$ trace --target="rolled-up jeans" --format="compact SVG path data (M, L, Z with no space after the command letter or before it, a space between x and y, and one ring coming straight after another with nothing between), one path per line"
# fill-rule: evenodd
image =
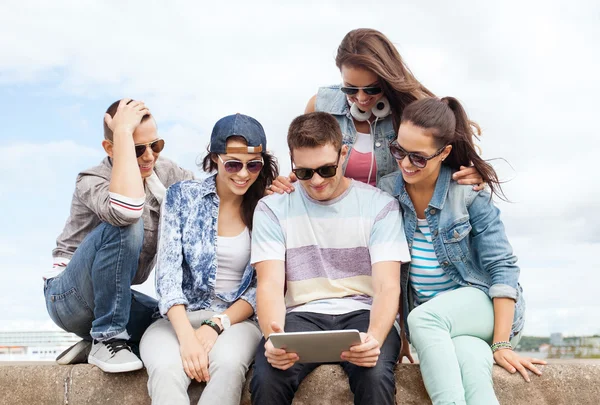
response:
M428 393L434 405L483 405L499 404L494 391L492 376L493 356L490 345L493 338L494 324L494 313L492 300L486 293L474 287L463 287L440 295L415 308L408 316L408 324L412 343L417 351L422 375ZM514 347L520 339L520 334L510 339Z
M117 227L103 222L86 236L76 251L64 271L55 277L45 280L44 291L47 309L51 319L64 330L75 334L86 340L105 340L121 334L125 331L129 334L132 342L139 342L146 328L152 323L157 307L157 300L131 289L131 283L137 271L139 258L143 241L143 222L140 218L135 224L124 227Z

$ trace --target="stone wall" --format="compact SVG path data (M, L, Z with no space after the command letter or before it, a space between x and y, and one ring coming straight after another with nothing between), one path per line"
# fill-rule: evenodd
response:
M105 374L97 368L86 364L71 366L18 364L0 366L0 405L113 405L150 405L146 387L147 376L145 371L119 374ZM600 405L600 363L584 363L553 363L543 368L543 377L532 376L532 383L526 383L520 375L511 375L495 365L493 374L496 390L501 404L512 405ZM352 398L345 374L339 366L326 365L318 368L302 383L294 401L294 405L320 404L325 405L352 404ZM422 382L418 365L402 364L396 369L397 405L413 405L430 404ZM193 383L190 388L191 404L196 404L204 384ZM240 404L250 405L250 398L247 385Z

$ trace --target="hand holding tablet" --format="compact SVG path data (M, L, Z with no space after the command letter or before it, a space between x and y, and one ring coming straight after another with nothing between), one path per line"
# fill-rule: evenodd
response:
M276 349L283 349L289 354L296 353L299 358L298 363L326 363L343 361L341 358L341 353L349 350L351 346L357 345L362 343L359 331L355 329L349 330L314 331L304 332L298 332L284 333L286 332L272 333L268 338Z
M293 366L298 360L298 355L295 353L288 353L283 349L275 348L271 340L267 339L264 346L265 350L265 357L270 365L275 368L282 370L286 370ZM271 322L271 328L274 333L282 333L284 332L277 322Z

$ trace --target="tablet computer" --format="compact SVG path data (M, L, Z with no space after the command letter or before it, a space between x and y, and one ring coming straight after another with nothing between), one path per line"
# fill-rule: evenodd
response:
M269 337L275 348L282 348L289 352L297 353L299 357L299 363L316 363L341 362L342 360L340 356L343 351L347 351L350 347L361 343L359 331L355 329L348 330L314 331L305 332L273 333Z

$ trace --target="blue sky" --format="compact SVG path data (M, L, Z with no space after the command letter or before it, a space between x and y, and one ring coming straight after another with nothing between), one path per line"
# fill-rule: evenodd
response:
M285 140L288 124L303 108L319 86L339 83L340 77L334 62L335 51L344 34L355 27L378 28L394 42L417 78L438 95L458 97L485 132L481 142L485 158L503 157L511 164L497 163L512 204L500 204L508 234L518 256L528 308L527 334L547 334L558 331L570 334L600 333L600 303L594 298L600 279L595 253L600 249L600 220L596 212L600 199L596 163L600 145L593 117L597 116L600 62L600 5L593 1L509 1L491 4L473 0L450 4L442 0L422 2L380 1L377 5L352 1L288 2L234 2L227 5L194 3L185 1L157 2L29 1L26 8L20 1L6 0L0 6L0 160L2 189L0 229L0 307L0 329L35 329L52 327L43 305L41 272L51 264L51 250L68 214L76 173L101 161L102 113L112 101L126 96L145 101L157 119L161 136L167 141L164 154L190 169L204 152L212 125L222 116L239 111L253 116L264 124L272 151L280 158L283 172L289 170ZM142 289L152 291L151 282Z

